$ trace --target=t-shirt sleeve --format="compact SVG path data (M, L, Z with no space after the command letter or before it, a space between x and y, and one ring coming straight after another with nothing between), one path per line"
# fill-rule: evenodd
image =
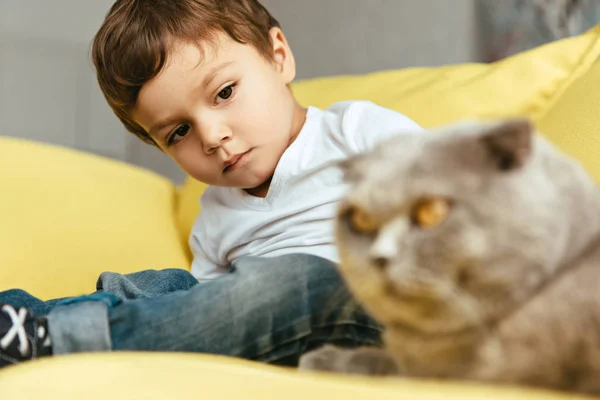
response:
M193 257L191 268L191 272L194 277L200 281L208 281L219 277L227 273L227 268L220 265L217 261L216 250L212 244L210 239L206 233L206 223L201 212L194 224L189 239L189 244Z
M194 277L200 281L208 281L219 277L225 274L226 270L209 259L207 254L204 251L198 237L192 234L190 238L190 247L192 251L193 257L191 268L191 272Z
M370 150L378 144L397 135L408 134L420 134L424 129L414 121L408 117L398 112L380 106L368 101L357 101L351 103L345 111L342 126L343 135L350 152L354 154L362 153Z

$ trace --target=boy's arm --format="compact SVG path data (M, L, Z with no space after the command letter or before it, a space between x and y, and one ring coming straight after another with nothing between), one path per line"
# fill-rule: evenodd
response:
M342 130L347 144L351 153L356 154L365 152L371 149L381 142L394 136L404 134L418 134L424 131L422 127L410 118L398 112L380 106L368 101L356 101L349 106L344 114Z
M191 269L192 275L201 282L211 280L219 277L227 273L227 268L221 266L216 262L211 260L210 255L211 251L209 239L198 230L197 223L190 236L189 243L193 258Z
M214 264L205 258L201 256L195 256L192 262L191 271L192 275L201 282L212 280L217 278L227 273L225 269Z

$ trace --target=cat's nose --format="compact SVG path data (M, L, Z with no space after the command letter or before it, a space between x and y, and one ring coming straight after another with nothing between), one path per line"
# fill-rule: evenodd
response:
M389 264L389 259L385 257L381 256L371 257L371 263L378 269L382 270L386 270Z
M383 230L379 235L369 250L369 257L372 264L374 266L381 270L387 269L394 259L397 257L398 251L396 236L387 231Z

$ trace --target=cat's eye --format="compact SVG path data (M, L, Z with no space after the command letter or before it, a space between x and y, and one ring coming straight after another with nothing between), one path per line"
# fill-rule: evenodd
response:
M359 233L367 234L375 232L379 227L377 222L373 216L366 212L358 208L355 208L350 211L349 220L352 229Z
M439 197L432 197L423 199L417 203L413 211L412 219L414 224L422 228L428 229L433 228L439 225L444 221L445 221L449 214L451 209L451 202L447 199Z

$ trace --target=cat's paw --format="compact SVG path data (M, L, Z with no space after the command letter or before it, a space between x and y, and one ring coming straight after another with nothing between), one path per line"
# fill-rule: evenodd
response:
M308 353L301 357L299 365L299 369L304 370L312 370L336 372L351 374L378 376L398 375L400 372L400 368L394 359L387 353L381 349L373 347L363 347L355 349L344 349L329 345Z

